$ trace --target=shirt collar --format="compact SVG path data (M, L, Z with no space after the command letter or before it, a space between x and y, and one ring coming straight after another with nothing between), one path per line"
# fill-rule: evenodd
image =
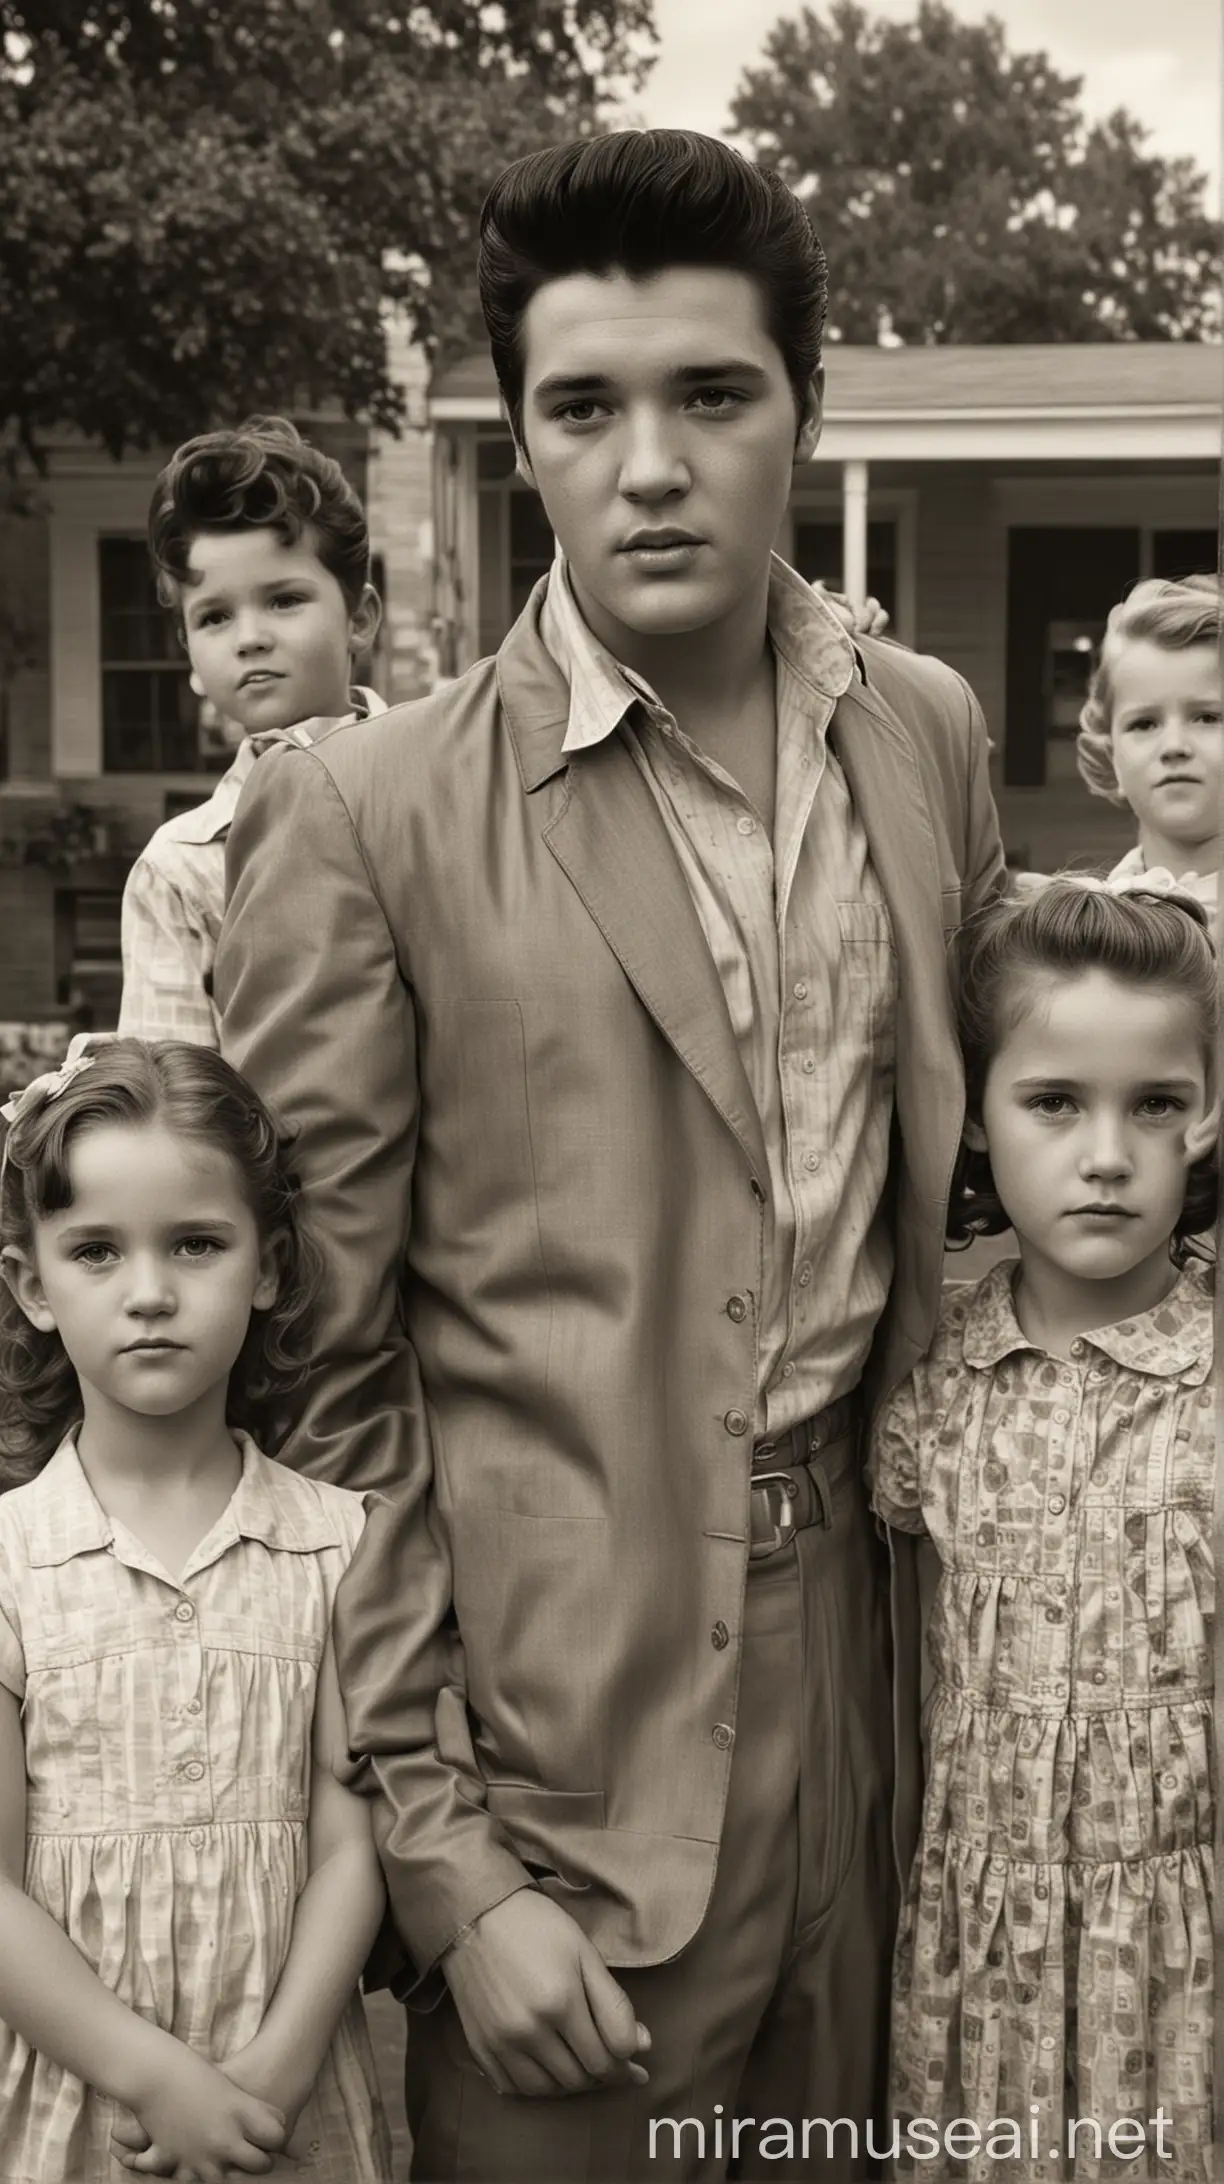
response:
M1138 1317L1083 1333L1084 1343L1124 1368L1198 1384L1205 1380L1212 1365L1213 1271L1192 1262L1183 1269L1172 1291L1159 1305ZM1037 1351L1018 1325L1013 1298L1013 1278L1018 1262L1010 1260L996 1264L983 1280L969 1306L963 1330L964 1361L973 1368L990 1370L1017 1350Z
M242 789L258 757L270 738L244 737L231 764L207 799L171 822L176 839L195 844L211 843L225 834L231 824ZM388 709L376 692L363 686L356 686L349 692L353 710L344 720L362 719ZM324 730L341 724L331 717L301 724L287 732L292 737L310 744Z
M259 1540L269 1547L291 1552L312 1552L330 1545L344 1545L344 1539L324 1500L305 1479L281 1466L273 1466L247 1434L233 1435L242 1456L242 1472L233 1496L208 1538L207 1564L240 1538ZM117 1528L96 1497L79 1458L74 1428L27 1491L27 1558L33 1567L60 1565L77 1556L110 1548ZM194 1553L183 1574L184 1578L203 1565Z
M568 755L606 740L638 703L662 717L667 711L650 685L615 658L587 626L575 599L566 560L559 550L549 575L540 618L541 640L570 685L570 709L562 750ZM769 635L780 660L819 697L837 699L848 689L856 670L856 650L831 607L776 555L772 556L768 608Z
M1218 898L1218 872L1201 873L1194 869L1178 875L1162 868L1153 872L1153 877L1174 880L1177 886L1192 894L1208 909L1215 910ZM1109 875L1110 880L1138 878L1148 872L1142 848L1137 845L1118 862Z

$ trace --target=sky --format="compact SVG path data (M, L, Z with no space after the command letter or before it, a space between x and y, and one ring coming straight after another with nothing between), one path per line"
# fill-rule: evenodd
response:
M957 15L977 22L992 14L1002 21L1012 51L1044 50L1059 72L1083 76L1083 104L1091 117L1125 105L1152 132L1152 148L1167 155L1188 154L1210 176L1209 207L1220 210L1224 104L1221 0L992 0L951 0ZM713 134L725 133L730 100L742 71L758 62L766 32L780 16L798 14L801 0L654 0L660 39L659 59L645 89L634 101L635 116L648 125L697 128ZM913 20L917 0L865 0L870 12L896 21Z

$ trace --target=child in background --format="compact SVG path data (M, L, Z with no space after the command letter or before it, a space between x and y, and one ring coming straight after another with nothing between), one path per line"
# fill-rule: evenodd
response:
M244 732L238 755L206 803L159 826L129 875L122 910L123 989L119 1033L147 1038L178 1037L216 1049L220 1043L210 981L225 903L225 843L235 806L263 736L293 731L308 740L325 724L386 709L373 691L350 687L353 660L373 644L382 610L369 580L370 552L365 512L338 464L312 446L284 419L254 417L238 428L198 437L181 446L157 480L150 511L149 538L161 599L173 612L192 666L191 687Z
M1020 1255L946 1294L931 1354L885 1403L869 1460L874 1506L890 1525L931 1537L941 1565L928 1639L935 1684L927 1706L928 1776L921 1837L902 1915L894 1985L893 2114L904 2150L911 2118L972 2124L934 2171L999 2184L1010 2178L1206 2178L1211 2174L1212 1930L1213 1280L1187 1242L1214 1221L1216 963L1197 900L1061 877L1027 900L992 906L965 935L961 1011L969 1116L950 1238L1014 1229ZM1161 2149L1149 2124L1161 2108L1169 2124Z
M389 2176L389 2146L356 1982L385 1900L367 1804L341 1783L347 1741L329 1634L334 1593L365 1522L360 1497L272 1463L251 1439L308 1362L319 1270L275 1128L255 1095L219 1056L188 1044L114 1040L70 1059L11 1103L0 1190L5 1285L0 1285L0 1628L0 2172L5 2184L111 2184L112 2158L179 2177L308 2174L314 2184L379 2184Z
M1114 870L1117 878L1163 869L1214 912L1224 836L1224 736L1221 729L1220 643L1221 593L1217 577L1204 575L1178 581L1141 581L1110 614L1099 661L1082 714L1077 747L1078 768L1091 793L1132 809L1138 821L1139 843Z

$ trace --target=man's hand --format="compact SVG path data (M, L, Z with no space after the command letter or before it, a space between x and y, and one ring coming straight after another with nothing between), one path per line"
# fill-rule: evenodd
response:
M645 2084L648 2073L636 2057L650 2047L649 2035L599 1954L568 1914L536 1889L523 1888L483 1914L441 1961L473 2059L501 2093L550 2098L630 2080Z
M889 626L890 617L876 598L870 597L858 608L846 594L832 589L822 580L816 580L811 586L828 604L851 636L881 636Z
M207 2060L168 2036L155 2079L132 2095L133 2118L117 2123L110 2142L115 2159L134 2173L198 2179L198 2184L225 2184L232 2170L262 2176L272 2165L271 2156L282 2149L287 2135L283 2113L262 2099L245 2092Z

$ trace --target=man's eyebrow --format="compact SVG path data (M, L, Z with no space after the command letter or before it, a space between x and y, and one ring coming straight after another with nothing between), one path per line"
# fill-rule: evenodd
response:
M767 383L768 374L765 368L745 358L732 357L678 367L666 374L666 378L678 385L703 385L714 381L731 378L757 385ZM606 391L615 383L607 373L592 371L572 374L558 373L547 375L533 388L533 399L538 402L560 397L574 399Z

